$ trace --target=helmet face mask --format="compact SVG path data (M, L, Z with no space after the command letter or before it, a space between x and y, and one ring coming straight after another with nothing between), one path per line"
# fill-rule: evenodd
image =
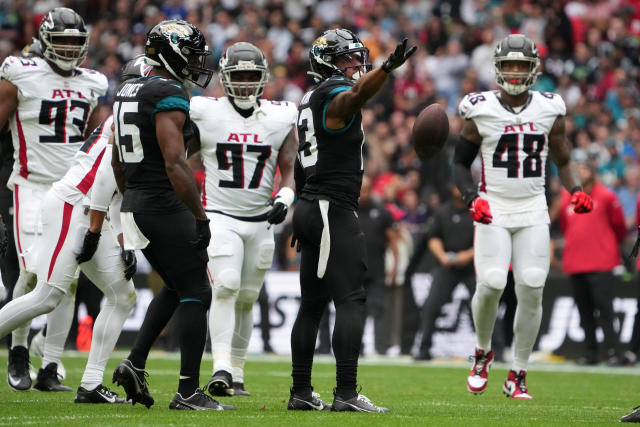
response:
M318 82L336 75L347 77L347 70L351 68L357 68L356 72L349 77L356 80L367 72L371 70L372 66L369 60L369 51L360 40L353 32L343 29L335 29L326 31L314 41L309 52L309 56L311 68L311 72L309 72L314 78Z
M220 60L220 79L226 96L233 98L234 104L241 109L249 109L255 106L257 100L263 93L269 77L268 65L266 59L261 51L255 46L246 42L239 42L230 46Z
M518 95L528 90L536 82L538 75L537 71L540 64L539 54L534 42L527 37L520 34L512 34L503 39L496 47L493 60L495 69L497 84L507 93L511 95ZM524 71L514 71L504 70L506 64L510 69L509 63L516 62L523 62L525 67L520 67Z
M60 7L51 10L48 14L44 16L39 28L39 40L43 48L43 57L54 64L59 68L66 71L72 70L80 65L87 56L89 39L83 20L76 12L70 9Z

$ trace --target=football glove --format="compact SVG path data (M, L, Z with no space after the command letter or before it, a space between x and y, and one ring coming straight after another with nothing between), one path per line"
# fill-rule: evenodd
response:
M92 232L88 229L84 238L83 245L80 252L77 256L76 259L79 264L83 263L90 260L96 252L101 234Z
M295 194L291 188L287 187L282 187L276 195L270 199L268 204L272 206L272 209L267 213L266 220L271 224L278 224L284 221L287 215L288 210L295 198Z
M200 250L206 249L208 246L211 238L211 234L209 226L209 219L201 220L203 219L196 219L196 238L190 242L194 247L195 249Z
M124 265L124 275L126 280L130 280L135 274L137 270L137 261L136 256L134 250L126 250L123 248L121 248L121 257L123 261Z
M469 206L469 211L471 216L474 221L479 222L485 224L490 224L492 221L492 216L489 204L486 200L479 197L476 197Z
M384 61L381 67L384 72L389 73L395 69L399 67L406 62L409 57L417 50L417 46L413 46L407 49L408 39L404 38L402 42L398 43L398 44L394 52L390 54L388 58Z
M7 229L3 218L0 217L0 257L4 257L6 254L8 247L9 242L8 240L7 233Z
M593 201L590 195L581 190L573 192L570 202L574 205L574 213L586 213L590 212L593 208Z

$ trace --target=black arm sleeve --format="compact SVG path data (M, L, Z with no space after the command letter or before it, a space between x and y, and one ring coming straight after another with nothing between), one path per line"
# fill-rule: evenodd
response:
M470 168L479 150L480 146L461 136L456 145L454 155L454 163L453 168L454 182L460 191L465 202L468 206L478 195L477 190L472 177Z

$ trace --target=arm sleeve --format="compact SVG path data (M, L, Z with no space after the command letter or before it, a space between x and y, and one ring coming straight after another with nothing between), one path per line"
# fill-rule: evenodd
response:
M117 186L113 170L111 166L112 154L112 147L107 145L102 159L98 168L93 186L91 192L90 209L107 212L113 196L117 189Z
M470 167L478 153L480 147L472 142L463 137L460 137L455 147L453 171L454 177L454 182L460 191L465 202L468 206L478 195L476 186L474 185Z
M121 193L117 192L109 206L109 222L114 233L116 237L117 236L122 233L122 228L120 214L123 197Z

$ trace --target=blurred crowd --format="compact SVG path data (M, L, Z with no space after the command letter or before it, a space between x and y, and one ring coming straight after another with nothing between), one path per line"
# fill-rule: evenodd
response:
M263 97L297 102L313 82L308 76L308 48L316 37L328 27L344 27L353 30L369 48L373 65L378 65L404 36L419 46L417 53L391 78L387 87L363 109L363 123L367 137L365 170L370 180L372 197L384 205L392 217L401 248L401 266L406 269L416 239L427 231L430 217L450 196L452 152L462 121L456 113L458 101L466 93L496 88L492 58L496 41L511 33L523 33L535 41L542 58L541 73L533 89L559 93L567 104L566 132L576 158L588 161L601 183L615 192L624 210L628 246L635 236L636 201L640 190L640 37L640 1L634 0L401 0L12 0L0 0L0 59L19 52L36 35L40 19L45 12L56 6L69 6L83 16L91 31L90 50L85 66L99 70L110 79L110 92L103 101L104 116L109 112L121 65L144 50L145 31L164 19L186 19L203 30L213 51L209 64L215 68L226 46L237 41L251 41L263 50L271 67L271 78ZM410 134L415 115L434 101L445 106L450 118L450 140L440 155L423 163L410 147ZM284 243L278 252L277 269L296 269L296 253ZM558 206L560 187L554 175L550 184L552 206ZM385 283L401 285L405 278L400 267ZM221 85L211 84L205 95L223 96ZM552 227L559 251L563 247L560 227ZM288 227L279 229L285 243Z

